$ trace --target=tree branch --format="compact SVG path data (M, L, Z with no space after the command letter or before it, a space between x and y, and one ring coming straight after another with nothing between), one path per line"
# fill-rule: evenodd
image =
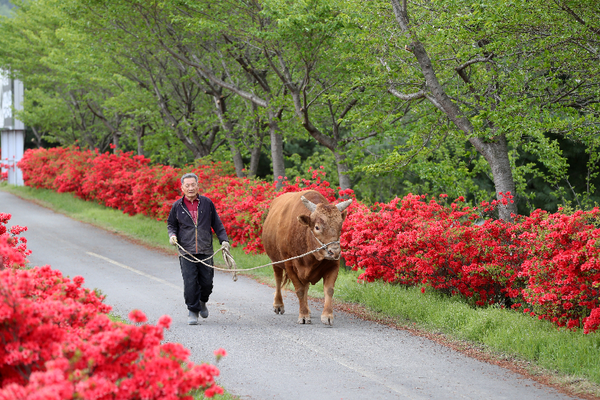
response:
M491 53L489 56L485 57L481 57L470 60L463 64L455 68L455 70L463 80L466 83L470 83L470 81L464 70L465 69L471 65L482 62L488 62L494 57L494 53Z
M409 101L419 99L427 97L425 93L422 89L418 92L410 94L406 94L399 92L393 88L391 87L387 89L389 93L398 98L405 101Z
M600 30L599 28L595 28L591 26L587 23L568 6L562 2L555 0L554 0L555 4L556 4L568 14L572 16L575 21L576 21L594 33L600 36Z
M175 51L164 42L160 35L157 35L156 37L161 46L174 58L192 67L204 78L225 89L237 94L241 97L250 101L251 101L259 106L264 108L268 107L268 102L252 93L245 91L233 84L227 83L216 77L213 73L203 66L196 55L192 53L193 61ZM148 29L152 29L149 25Z

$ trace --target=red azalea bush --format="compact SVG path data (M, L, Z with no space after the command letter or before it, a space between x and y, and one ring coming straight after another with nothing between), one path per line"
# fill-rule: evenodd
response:
M335 191L328 182L323 179L325 174L322 170L309 170L312 175L313 181L306 179L296 178L294 184L284 179L282 190L277 191L274 183L270 183L246 179L242 179L232 176L226 176L219 179L211 179L201 186L201 193L212 199L224 224L229 237L235 243L243 244L245 251L255 253L264 251L260 238L262 230L262 225L271 201L277 196L285 193L306 190L315 190L321 193L331 202L335 201Z
M459 205L459 200L449 207L443 206L434 199L426 201L424 196L409 195L401 199L396 199L386 204L376 204L370 208L363 205L355 206L349 215L347 227L342 236L342 244L345 249L344 257L347 263L366 270L359 278L371 282L378 279L388 282L411 286L423 284L453 295L459 294L472 299L476 305L484 305L499 301L506 296L517 280L514 271L524 259L516 244L510 241L511 233L507 231L507 225L499 221L487 221L482 227L473 223L480 217L474 209Z
M538 210L528 217L518 216L512 224L488 216L513 198L508 193L502 200L483 204L479 207L466 207L461 197L448 205L445 195L427 200L425 196L411 195L369 207L356 201L351 205L341 240L347 265L365 271L359 278L366 281L383 280L394 284L426 286L453 295L461 295L480 306L499 303L569 328L583 327L586 334L600 328L600 269L598 265L598 230L594 224L598 217L598 209L566 215L561 213L551 214ZM183 170L164 166L150 166L149 160L127 153L103 154L71 148L54 150L28 150L20 164L27 185L71 192L85 199L92 199L132 214L139 213L160 219L166 218L174 200L181 196L179 179ZM285 182L282 190L277 191L273 183L238 178L226 172L227 167L219 163L184 168L199 175L200 192L212 199L234 244L242 244L247 252L259 252L263 250L260 239L262 224L271 200L282 193L310 189L318 190L331 201L335 201L336 192L324 178L322 170L311 171L313 180L296 179L295 183ZM352 190L338 192L340 196L352 197Z
M0 270L3 270L7 268L21 268L25 266L26 258L30 253L26 246L27 242L26 238L18 236L21 233L27 230L27 227L23 227L16 225L9 228L7 226L8 222L11 218L11 214L4 213L0 213Z
M18 165L23 173L23 178L27 186L49 189L59 192L70 192L83 199L95 201L106 206L118 209L131 215L142 214L161 220L167 218L172 202L180 196L180 183L181 169L165 166L149 166L150 159L135 155L131 152L124 152L113 154L70 147L68 148L59 148L27 150ZM219 164L209 164L189 168L199 176L201 185L211 181L216 176L226 176L225 167Z
M111 310L95 292L82 287L83 278L79 276L71 280L48 266L25 269L25 257L29 252L18 235L27 228L20 227L5 228L11 215L0 213L0 255L3 261L0 273L0 393L0 399L62 399L83 398L106 399L192 399L190 391L201 389L207 398L224 391L213 382L219 371L215 366L209 364L195 365L188 360L190 352L179 344L169 343L161 344L164 329L169 327L171 320L168 316L161 317L156 325L130 325L111 321L106 314ZM146 315L135 309L128 317L135 323L146 323ZM220 348L218 358L226 354Z
M480 226L473 222L481 218L478 208L459 206L460 200L445 207L435 200L426 201L425 196L410 195L386 204L377 204L370 208L359 204L350 213L342 240L346 264L366 270L359 278L368 281L381 280L402 285L425 285L454 295L459 294L470 300L476 305L499 303L570 328L583 326L585 334L597 330L600 324L600 269L598 263L600 232L592 223L598 219L599 209L586 212L578 211L572 215L552 214L539 210L528 217L517 215L513 224L498 220L486 220ZM502 203L482 204L488 213Z
M95 201L106 206L118 209L131 215L141 214L164 221L167 217L173 202L181 196L179 179L183 173L182 169L158 165L150 166L150 159L127 152L112 154L70 147L60 148L27 150L19 164L27 186L71 193L82 199ZM332 202L335 198L335 191L324 178L323 170L312 171L313 181L298 178L294 183L284 181L284 191L276 192L275 184L239 178L227 172L227 165L216 163L185 167L185 172L193 172L198 176L200 191L214 202L227 231L234 243L244 244L247 251L254 252L262 251L260 236L263 218L271 200L283 192L313 189L320 192Z
M523 298L531 307L523 311L551 320L561 326L566 325L569 329L583 325L585 333L597 330L599 325L598 314L600 310L600 230L596 226L600 212L597 207L588 212L578 211L570 215L558 213L552 214L538 210L529 217L520 218L523 229L521 239L528 247L527 257L521 267L520 275L526 279L526 285L521 292Z
M75 159L79 160L85 156L84 151L76 155L73 148L53 148L49 149L27 150L18 165L24 175L24 180L28 186L39 188L43 188L66 192L75 190L76 185L61 187L61 181L65 181L74 171L72 167L65 168L65 165ZM79 174L82 175L85 169L80 167ZM74 183L78 178L71 176L71 179Z

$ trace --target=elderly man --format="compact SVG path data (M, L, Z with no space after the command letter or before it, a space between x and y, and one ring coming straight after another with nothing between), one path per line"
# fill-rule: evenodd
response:
M214 204L209 198L199 195L198 176L192 173L186 173L181 178L181 188L184 195L174 203L170 212L167 223L169 237L172 245L180 245L185 251L180 250L179 258L184 285L184 297L188 310L188 325L198 325L198 313L203 318L207 318L209 314L206 304L213 288L214 269L194 260L190 255L213 266L213 261L210 257L213 253L213 241L211 227L223 247L229 250L228 238L224 227L216 211Z

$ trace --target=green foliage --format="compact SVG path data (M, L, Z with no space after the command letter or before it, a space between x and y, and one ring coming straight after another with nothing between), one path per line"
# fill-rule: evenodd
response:
M390 88L409 95L428 88L407 36L400 30L389 1L324 0L241 2L224 2L176 0L143 2L92 0L18 0L13 19L0 18L0 66L25 81L25 106L19 117L50 143L108 150L111 142L123 150L134 150L164 164L182 165L200 157L230 161L237 151L247 170L253 162L262 177L273 175L269 162L269 127L275 125L283 136L286 174L291 179L323 165L332 184L349 184L363 201L383 201L412 192L464 196L473 203L496 196L490 162L469 143L474 136L489 141L498 135L505 135L521 214L539 206L552 211L561 203L589 209L597 200L599 103L600 67L597 58L597 29L594 24L600 5L593 0L563 3L524 0L411 2L408 9L414 35L425 47L440 83L472 127L470 134L460 129L441 110L425 98L403 101L387 93ZM267 103L266 108L250 100L251 94Z
M570 191L565 179L571 180L568 160L562 153L563 148L585 143L586 152L595 152L598 106L593 99L598 97L598 66L592 48L598 37L585 21L593 21L599 5L588 1L569 4L570 10L553 3L535 2L469 2L443 1L421 7L419 2L409 4L408 11L415 35L423 44L432 62L437 77L447 94L458 104L463 115L473 125L474 135L487 139L504 134L509 141L509 149L522 212L526 212L539 192L550 194L557 202L560 193ZM377 162L362 167L366 173L379 174L394 171L409 178L410 191L458 193L476 200L492 196L489 185L491 174L490 166L478 155L470 155L467 160L457 151L468 138L449 121L446 115L424 99L397 102L405 111L397 117L405 129L396 133L386 150L378 152ZM362 82L394 88L406 94L414 93L425 87L422 71L413 54L409 38L401 32L387 1L368 4L358 12L365 26L373 26L368 38L358 37L356 42L367 43L372 65L376 67L376 77L365 76ZM533 179L544 183L536 194L529 184ZM594 177L598 170L593 163L588 163L587 176ZM565 139L559 147L558 137Z

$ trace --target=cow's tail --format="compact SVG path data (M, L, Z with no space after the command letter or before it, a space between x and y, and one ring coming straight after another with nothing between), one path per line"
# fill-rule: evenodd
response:
M281 287L287 289L289 288L289 283L290 285L291 280L288 275L286 270L284 268L284 272L283 273Z

